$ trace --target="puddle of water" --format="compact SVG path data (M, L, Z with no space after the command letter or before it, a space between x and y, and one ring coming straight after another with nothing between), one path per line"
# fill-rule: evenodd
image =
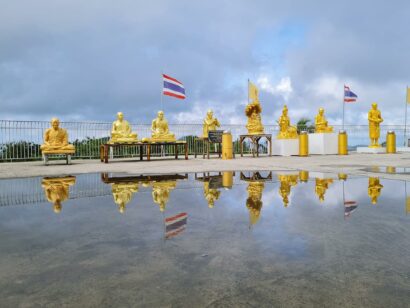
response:
M410 168L403 167L383 166L374 166L370 167L367 167L362 169L363 171L375 173L395 174L410 174Z
M304 172L265 172L233 172L155 176L112 174L90 174L75 176L0 180L0 297L4 306L66 305L75 306L293 306L404 306L410 302L410 200L406 181Z

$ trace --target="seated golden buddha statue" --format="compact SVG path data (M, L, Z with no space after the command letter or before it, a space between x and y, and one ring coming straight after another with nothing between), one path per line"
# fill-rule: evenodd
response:
M320 108L318 112L318 114L315 118L315 133L329 133L333 132L333 128L332 126L328 126L328 122L325 117L324 114L324 109L322 108Z
M157 205L158 203L161 212L165 211L166 203L168 202L170 195L170 191L171 191L176 188L176 181L163 181L159 182L153 182L152 185L152 194L153 200Z
M279 132L277 136L278 139L293 139L298 138L297 127L293 126L290 124L290 120L288 114L288 109L286 105L284 105L282 112L282 114L279 119L278 123L279 127Z
M63 202L69 199L69 186L74 185L76 181L76 177L72 176L65 176L67 177L55 178L47 178L47 177L42 180L42 186L44 190L48 202L53 203L54 213L60 213L62 208L62 202Z
M329 187L329 184L333 183L333 179L325 179L327 178L322 179L316 178L315 187L315 192L318 197L320 202L322 202L324 201L324 197L326 192Z
M263 205L262 198L263 191L265 186L264 182L255 181L253 182L249 182L247 189L248 195L248 197L246 201L246 205L248 209L249 213L249 217L251 225L252 225L256 224L260 217L261 209Z
M47 129L44 134L44 144L42 144L40 148L43 154L75 154L75 147L68 143L68 132L64 129L59 127L60 122L58 118L52 118L51 123L51 128Z
M262 125L261 116L262 108L258 98L258 89L253 83L249 82L249 97L250 103L246 106L245 113L248 119L247 122L246 127L250 135L264 134L264 126Z
M380 184L380 181L378 177L369 177L368 186L368 196L370 197L371 201L372 204L376 204L381 193L381 188L382 190L383 186L384 185Z
M297 185L298 179L298 175L278 175L278 179L280 182L279 193L282 198L284 205L284 207L287 207L289 203L289 196L291 191L291 187Z
M121 214L125 213L126 206L131 200L133 196L134 193L138 192L138 183L135 183L131 182L129 183L113 183L112 186L112 193L114 200L114 202L118 205L118 209Z
M217 118L213 117L213 112L210 108L207 113L207 115L203 122L203 137L206 138L208 137L208 132L212 130L216 130L218 126L219 128L220 126L220 124Z
M204 182L204 196L208 203L208 207L211 208L213 208L216 200L218 200L220 196L221 192L217 189L209 188L209 182Z
M111 134L111 138L108 143L128 143L137 142L137 134L132 132L131 127L131 126L128 121L124 120L124 116L122 112L118 112L117 115L117 120L113 122L112 127Z
M164 115L163 111L159 111L157 115L157 118L152 121L152 125L151 129L152 133L151 141L156 142L154 141L161 142L167 142L167 141L171 142L176 140L175 135L169 132L168 123L164 116Z

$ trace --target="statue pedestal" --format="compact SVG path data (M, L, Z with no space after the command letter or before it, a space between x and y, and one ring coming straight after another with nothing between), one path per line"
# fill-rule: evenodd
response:
M309 134L309 154L330 155L334 155L338 154L338 137L337 133L311 133L313 134Z
M386 153L386 148L381 147L377 148L363 147L358 147L357 149L357 153L377 154L382 154Z
M286 156L299 155L299 139L273 139L272 142L272 155Z
M410 147L397 147L396 150L396 152L410 152Z

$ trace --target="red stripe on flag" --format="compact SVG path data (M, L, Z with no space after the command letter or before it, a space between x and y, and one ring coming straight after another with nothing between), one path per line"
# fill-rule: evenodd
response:
M176 231L171 232L166 234L166 239L168 239L175 236L179 234L185 230L185 226L181 228L176 230Z
M344 101L345 102L356 102L356 99L345 98Z
M178 83L180 83L182 86L182 83L176 79L164 74L163 73L163 78L166 78Z
M165 91L163 91L163 94L166 95L181 99L185 99L186 97L187 96L181 95L180 95L172 93Z
M165 219L165 222L170 222L174 220L178 220L176 219L180 218L184 216L187 216L187 214L188 213L184 212L182 213L181 213L172 217L169 217Z

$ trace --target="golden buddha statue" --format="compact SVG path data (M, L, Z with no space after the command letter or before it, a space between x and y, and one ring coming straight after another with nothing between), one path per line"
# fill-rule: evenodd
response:
M279 193L282 198L284 205L284 207L287 207L289 203L289 196L291 191L291 187L297 185L298 181L298 175L278 175L278 179L280 182Z
M326 178L322 179L316 178L315 187L315 192L318 197L320 202L322 202L324 201L324 197L326 192L329 187L330 186L328 185L333 183L333 179Z
M378 140L380 136L380 123L384 121L383 120L381 116L381 112L377 109L377 105L378 104L374 103L372 105L372 109L368 112L369 130L370 143L369 147L372 148L378 148L381 146L378 144Z
M209 188L209 182L204 182L204 196L207 201L208 205L209 208L213 208L216 200L218 200L220 196L221 192L217 189Z
M118 209L121 214L125 213L126 206L131 200L134 193L138 192L138 183L135 183L131 182L129 183L113 183L112 186L112 193L114 201L118 206Z
M169 199L171 190L175 189L177 183L174 179L173 181L167 181L153 182L152 185L152 194L153 200L157 205L158 203L161 212L163 212Z
M382 190L383 186L384 185L380 184L380 181L378 177L369 177L368 186L368 196L370 197L372 205L377 203L377 200L381 193L381 188Z
M44 144L42 144L40 148L43 154L75 154L75 147L68 143L68 132L64 129L59 127L60 122L58 118L52 118L51 123L51 128L47 129L44 134Z
M255 181L251 181L253 182L249 182L247 189L248 195L248 197L246 201L246 205L248 209L249 213L249 217L251 225L252 225L256 224L260 217L260 215L261 209L263 205L262 200L262 196L265 184L264 185L264 182Z
M282 112L282 114L279 119L278 124L280 129L278 134L277 137L279 139L294 139L298 138L297 128L294 126L290 125L290 120L288 114L288 109L286 105L284 105Z
M69 187L75 184L76 180L76 176L65 176L67 177L53 178L47 178L47 177L42 180L42 187L44 190L48 202L53 203L54 213L60 213L62 208L62 202L63 202L69 199Z
M249 82L249 97L250 103L246 106L245 113L248 119L246 126L247 130L250 135L264 134L264 126L262 125L261 116L262 108L259 101L258 96L258 90L255 85Z
M112 126L110 143L128 143L137 142L137 134L132 132L131 127L131 126L128 121L124 120L124 116L122 112L118 112L117 115L117 120L113 122Z
M157 115L157 118L152 121L152 125L151 129L152 133L151 141L156 142L154 141L161 142L171 142L176 140L175 135L169 132L168 123L164 116L164 115L163 111L159 111Z
M324 114L324 110L323 108L319 108L318 114L315 118L315 133L329 133L333 132L333 128L332 126L328 126L328 122L325 117Z
M215 119L213 116L213 112L210 108L207 113L207 115L203 122L203 137L206 138L208 137L208 132L212 130L216 130L220 125L220 124L216 117Z

